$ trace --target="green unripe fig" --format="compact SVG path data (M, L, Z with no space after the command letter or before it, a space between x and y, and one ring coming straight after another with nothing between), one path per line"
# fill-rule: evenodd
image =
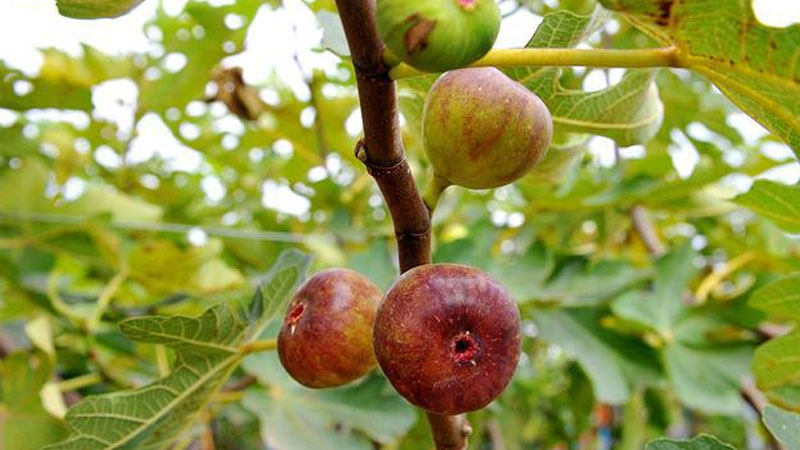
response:
M545 155L552 137L552 118L545 104L533 93L495 68L468 68L445 73L434 84L427 96L423 112L423 135L424 145L439 186L453 184L474 189L489 189L509 184L529 172Z
M392 54L408 64L418 69L431 72L438 72L466 66L485 55L491 48L498 34L500 23L500 12L495 0L377 0L377 17L378 29L382 39Z

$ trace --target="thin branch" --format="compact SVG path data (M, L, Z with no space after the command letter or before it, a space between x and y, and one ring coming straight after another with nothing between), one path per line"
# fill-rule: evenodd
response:
M393 221L398 247L400 269L404 272L416 266L431 263L431 223L430 214L417 188L406 159L400 131L396 84L389 76L389 68L383 61L383 46L377 30L375 0L336 0L337 5L350 49L357 80L364 134L356 149L356 156L363 162L381 190ZM467 442L466 438L471 430L467 421L460 416L444 416L427 414L437 448L441 450L460 450L466 448Z
M0 359L5 358L16 350L17 346L9 335L0 328Z
M60 381L56 383L57 388L62 392L74 391L83 388L95 385L104 382L105 380L101 373L91 373L69 379Z
M259 352L272 351L277 349L277 341L274 339L269 339L265 340L261 340L248 343L243 345L239 348L239 352L244 355Z
M624 50L620 49L594 49L548 48L496 49L492 51L469 67L577 67L622 68L673 67L681 67L676 47L661 48ZM423 75L427 73L402 63L392 69L390 74L393 79L399 79Z
M657 257L662 255L667 251L664 245L661 241L647 210L642 205L636 205L631 209L630 213L633 223L634 228L646 246L650 254Z
M733 273L757 258L758 254L754 251L748 250L735 258L727 262L722 268L713 271L706 277L702 281L694 293L698 304L704 304L711 292L726 278Z
M91 334L96 328L109 306L113 298L129 275L129 269L126 261L121 258L120 265L120 269L104 288L98 298L97 304L91 316L86 323L87 332Z

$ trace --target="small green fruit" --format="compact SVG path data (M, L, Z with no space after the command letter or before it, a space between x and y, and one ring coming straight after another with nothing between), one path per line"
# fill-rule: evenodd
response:
M424 146L436 176L447 183L474 189L487 189L509 184L529 172L544 156L552 138L552 118L545 104L533 93L495 68L471 68L447 72L439 78L428 93L423 112L423 130Z
M500 12L495 0L377 0L377 19L379 32L388 49L397 57L408 64L418 69L431 72L438 72L466 66L485 55L491 48L498 34L500 23Z
M377 307L382 294L374 284L358 273L347 269L330 269L318 273L311 278L298 290L289 306L278 337L278 352L282 365L295 380L308 387L315 388L336 387L357 379L369 372L376 364L372 346L372 331Z

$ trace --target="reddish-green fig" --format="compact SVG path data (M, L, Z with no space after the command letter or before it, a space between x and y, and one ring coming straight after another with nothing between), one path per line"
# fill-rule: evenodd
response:
M495 0L377 0L377 22L381 37L392 54L413 67L430 72L439 72L465 66L482 57L490 50L496 39L500 24L500 12Z
M423 112L423 133L425 149L440 184L453 184L474 189L487 189L509 184L529 172L544 156L552 138L552 118L545 104L533 93L495 68L471 68L447 72L439 78L428 93Z
M360 378L376 366L372 345L373 325L377 307L381 298L381 291L370 281L358 273L351 270L336 268L317 273L300 288L290 303L278 337L278 352L282 365L296 381L310 388L322 388L339 386Z
M504 287L485 273L472 267L450 264L431 264L417 267L403 274L386 294L378 309L374 333L374 348L380 366L391 383L400 394L413 404L430 412L439 414L454 415L483 408L501 394L510 380L518 362L521 342L520 319L516 304Z

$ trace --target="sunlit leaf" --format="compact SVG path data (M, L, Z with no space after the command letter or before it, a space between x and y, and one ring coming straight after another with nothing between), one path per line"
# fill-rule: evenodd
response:
M797 48L800 43L800 24L784 28L772 28L759 23L754 15L750 1L726 0L600 0L604 6L624 13L632 23L666 45L674 45L680 50L678 56L681 65L706 76L742 109L788 143L796 152L800 152L800 66L797 62Z

